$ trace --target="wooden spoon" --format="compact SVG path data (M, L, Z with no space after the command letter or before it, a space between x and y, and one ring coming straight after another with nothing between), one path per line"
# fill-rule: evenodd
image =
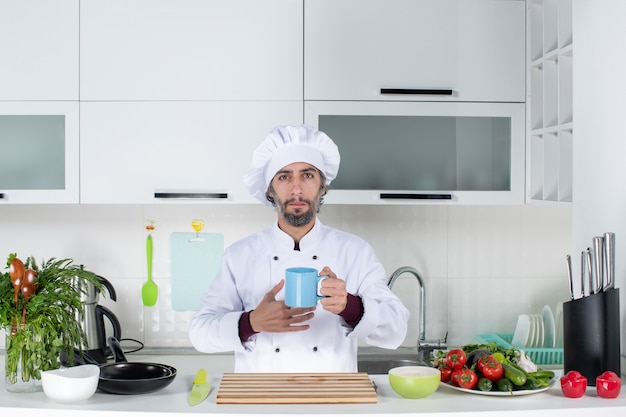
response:
M30 269L25 271L25 278L22 283L21 290L24 301L22 316L22 328L24 328L26 319L27 304L29 301L31 296L36 293L38 287L37 278L37 274L35 270Z
M9 272L10 278L14 287L14 302L17 309L18 303L18 295L25 273L25 267L22 261L18 258L15 258L10 261Z
M25 268L23 262L19 258L15 258L11 260L9 267L9 272L10 278L14 287L14 302L17 310L18 306L18 296L24 276L25 272ZM17 321L14 319L11 332L11 335L14 336L17 334Z

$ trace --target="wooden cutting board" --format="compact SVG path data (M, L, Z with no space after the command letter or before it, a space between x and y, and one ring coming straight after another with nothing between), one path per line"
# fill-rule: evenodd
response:
M306 404L377 403L377 397L374 386L367 373L358 373L224 373L218 391L216 399L216 404Z

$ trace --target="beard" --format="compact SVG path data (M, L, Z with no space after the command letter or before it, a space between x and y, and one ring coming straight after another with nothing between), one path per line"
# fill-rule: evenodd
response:
M320 208L319 197L315 202L313 201L301 198L293 198L283 202L276 198L276 206L279 213L286 222L292 226L299 227L307 225L314 219ZM287 213L287 206L294 201L303 202L308 205L308 210L298 209L293 213Z

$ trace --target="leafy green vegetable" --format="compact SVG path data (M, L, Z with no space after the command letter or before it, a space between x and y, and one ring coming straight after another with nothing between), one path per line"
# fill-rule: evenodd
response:
M25 382L32 378L39 379L41 371L58 368L60 365L58 357L63 352L73 352L74 348L80 349L87 341L81 325L83 311L81 301L81 294L85 292L84 282L92 282L99 290L104 289L96 274L72 263L70 259L58 259L54 258L44 261L40 268L33 257L29 257L25 263L25 267L37 271L38 292L31 296L26 308L26 326L21 326L22 314L25 301L23 297L19 297L17 307L14 302L14 289L8 272L0 275L0 325L7 333L7 340L5 360L8 380L14 384L19 376ZM21 361L21 375L17 375L18 361ZM11 333L13 323L17 323L17 332ZM17 255L10 254L7 265ZM68 355L71 362L74 355Z

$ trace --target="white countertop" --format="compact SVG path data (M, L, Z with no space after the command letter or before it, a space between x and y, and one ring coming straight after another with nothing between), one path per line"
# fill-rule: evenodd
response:
M450 417L454 416L475 417L491 414L510 417L527 416L531 411L534 416L548 416L587 417L598 412L607 415L626 415L626 387L617 399L598 398L593 387L588 388L586 395L579 399L568 399L563 396L558 384L544 392L530 395L513 397L497 397L469 394L442 387L425 399L411 400L405 399L396 394L388 384L387 375L371 375L372 380L377 384L378 403L374 404L304 405L234 405L216 404L215 399L222 372L232 372L234 361L232 355L160 355L130 354L128 360L134 362L154 362L177 367L178 374L172 384L160 391L148 394L123 396L107 394L98 392L84 403L67 405L54 403L41 392L29 393L10 393L5 390L3 377L0 383L0 407L2 416L21 417L49 417L96 416L137 417L151 415L183 416L192 413L232 417L259 415L274 415L289 416L312 415L336 416L355 415L391 416L399 414L432 417ZM207 369L213 388L207 400L194 407L187 405L187 399L196 370L203 367ZM4 356L0 354L0 367L4 370Z

